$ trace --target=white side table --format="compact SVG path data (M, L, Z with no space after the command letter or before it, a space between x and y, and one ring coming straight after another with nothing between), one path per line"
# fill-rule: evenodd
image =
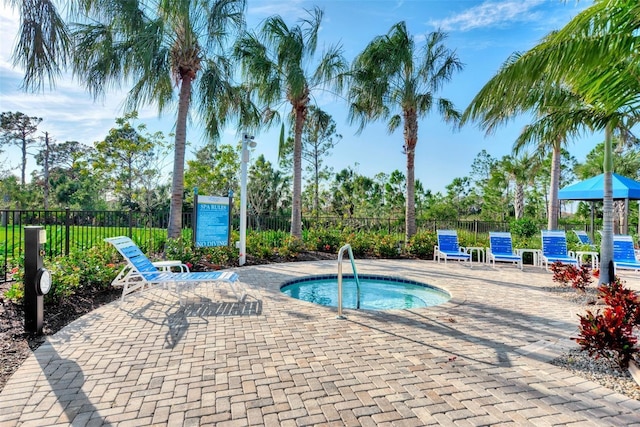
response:
M540 256L541 251L538 249L520 248L522 249L516 249L516 253L520 256L522 257L524 253L531 253L533 258L533 263L532 265L536 267L541 267L541 260L539 254Z
M164 261L160 261L154 262L152 264L161 271L166 272L171 272L172 268L176 268L180 270L180 272L189 272L189 267L181 262L183 261L175 260L168 260Z
M598 252L588 251L577 251L575 253L578 264L578 266L582 266L584 257L589 256L591 257L591 267L592 269L596 269L598 267L599 263L599 254Z
M478 263L484 263L485 261L485 248L483 247L465 247L465 251L471 256L470 262L473 262L473 253L476 253Z

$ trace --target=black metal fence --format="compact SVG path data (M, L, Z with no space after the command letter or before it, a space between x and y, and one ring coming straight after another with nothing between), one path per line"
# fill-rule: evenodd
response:
M45 227L47 240L44 246L45 256L52 257L70 253L71 250L83 250L104 242L103 238L121 235L136 237L137 241L152 242L166 239L166 231L169 216L168 211L140 212L130 211L73 211L65 208L64 210L0 210L0 280L6 280L9 267L19 262L24 252L24 226L38 226ZM192 213L184 213L183 224L187 227L191 226ZM164 236L161 240L153 237Z
M123 211L76 211L65 209L61 210L8 210L0 211L0 281L6 280L9 266L17 265L23 253L24 226L34 225L43 226L47 232L47 241L45 245L46 257L53 257L69 253L73 250L85 250L96 245L104 244L104 238L120 235L126 235L145 245L144 250L152 252L163 248L154 248L153 245L161 245L165 241L169 215L168 209L149 212ZM303 229L344 229L400 235L404 235L405 225L404 218L344 218L324 216L303 216ZM496 222L452 220L447 221L417 220L417 230L456 229L477 235L495 231L509 231L509 222ZM248 216L248 230L286 232L290 231L290 218L281 216ZM192 225L192 212L184 212L183 217L183 227L187 234ZM237 215L232 222L233 230L239 230L239 218ZM269 233L265 233L265 240L269 239Z

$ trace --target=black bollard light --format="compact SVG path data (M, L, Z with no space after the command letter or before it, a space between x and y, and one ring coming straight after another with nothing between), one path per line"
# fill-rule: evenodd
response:
M46 230L40 226L24 226L25 236L24 275L24 300L25 322L25 331L31 333L42 334L44 312L43 307L43 296L50 290L51 284L51 277L50 272L43 267L44 245L46 241Z

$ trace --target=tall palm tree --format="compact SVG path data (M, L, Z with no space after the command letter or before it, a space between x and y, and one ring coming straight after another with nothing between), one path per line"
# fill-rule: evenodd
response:
M339 45L330 46L320 57L318 61L314 63L317 46L318 33L324 12L318 7L308 11L309 17L300 20L297 25L289 27L279 15L266 19L259 32L247 32L235 46L235 55L241 62L245 82L259 102L265 104L264 119L268 125L278 122L282 123L280 146L284 146L284 124L278 111L282 104L287 103L291 106L289 117L293 123L294 130L291 235L298 238L302 237L301 207L302 203L302 132L314 91L326 88L341 90L344 74L348 68Z
M605 133L603 220L603 234L601 244L601 270L600 281L605 284L611 277L609 267L613 253L613 210L611 173L612 169L612 132L626 117L640 106L640 81L637 76L640 53L637 48L640 37L639 30L640 4L635 0L599 0L579 14L560 30L547 36L542 43L525 53L499 72L499 76L494 77L489 88L485 86L487 93L492 93L491 101L483 105L475 100L471 110L485 109L495 115L512 116L519 111L532 88L544 82L551 84L566 83L595 113L589 124L594 129L604 129Z
M557 229L560 206L558 194L560 186L561 162L562 149L571 137L578 136L591 122L594 113L589 106L584 105L576 95L562 86L553 85L544 87L535 87L532 92L537 93L538 99L532 108L538 112L538 119L525 127L514 143L514 150L517 154L526 146L534 144L540 154L551 151L550 196L547 217L547 226L549 230Z
M182 222L182 204L184 193L184 170L187 123L192 104L202 118L207 136L215 141L219 138L222 128L230 117L237 114L251 121L253 112L245 103L240 89L231 85L233 69L229 60L228 51L233 34L243 29L245 0L203 0L91 1L76 0L69 5L70 18L76 22L68 28L54 11L53 2L44 0L31 0L22 3L37 5L38 13L32 13L23 7L20 42L16 48L16 60L26 67L25 86L39 89L44 76L51 78L70 58L75 76L96 97L103 96L108 88L132 83L126 104L129 109L155 103L161 113L171 108L176 110L174 163L172 179L171 210L167 235L171 238L180 237ZM34 25L49 30L37 37L27 35ZM57 47L50 55L24 54L30 51L38 52L51 46ZM30 19L39 20L35 25Z
M462 70L463 66L456 54L444 45L446 37L445 33L438 31L430 33L422 47L418 49L412 36L408 33L405 22L399 22L393 26L387 34L375 38L356 58L352 66L352 83L349 90L350 108L349 116L352 123L358 121L360 132L368 122L384 119L388 119L388 129L390 133L402 125L404 138L404 151L407 157L406 196L405 208L406 240L410 239L416 232L415 201L415 152L418 141L418 120L427 115L435 108L445 121L457 122L461 116L450 100L436 97L436 93L450 80L455 72Z

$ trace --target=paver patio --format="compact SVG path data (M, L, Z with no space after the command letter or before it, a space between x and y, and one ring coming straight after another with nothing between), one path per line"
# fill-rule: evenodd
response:
M336 261L262 265L236 269L250 294L244 303L237 303L226 287L199 287L182 308L174 294L159 289L131 297L122 306L113 302L81 318L46 340L11 378L0 395L0 426L31 425L117 426L156 425L277 426L332 425L336 426L513 425L640 426L640 403L546 362L573 344L567 339L576 335L578 305L544 288L552 286L551 274L529 266L523 272L510 266L438 264L431 261L387 260L356 260L359 273L399 276L442 287L453 295L452 300L438 307L383 312L346 310L347 320L336 320L336 309L289 298L278 291L282 281L310 274L335 274ZM627 283L640 284L639 274L622 274Z

